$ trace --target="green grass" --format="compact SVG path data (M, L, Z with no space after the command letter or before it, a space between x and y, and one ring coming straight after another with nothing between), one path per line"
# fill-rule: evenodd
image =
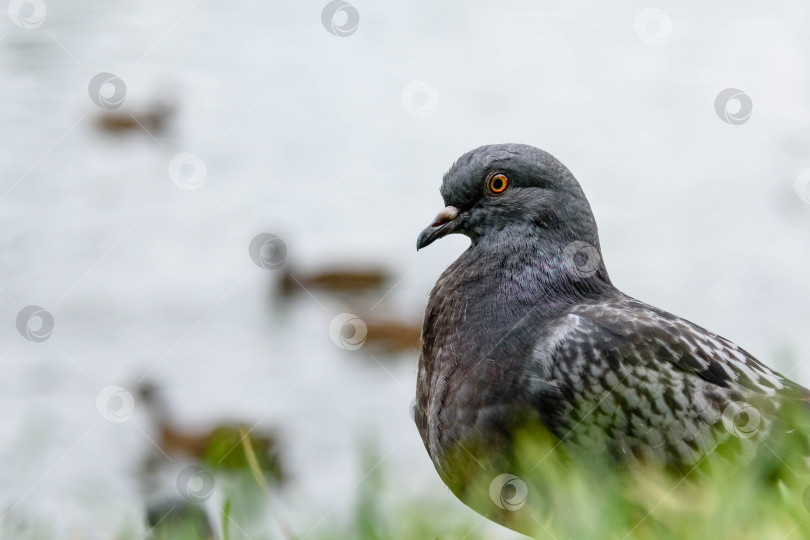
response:
M784 422L799 429L784 436L774 436L759 445L756 457L739 460L738 454L748 443L746 439L732 437L693 467L675 474L654 466L617 470L604 463L591 462L587 465L555 447L556 441L549 436L533 433L523 441L524 464L515 475L526 480L528 495L525 504L515 511L499 510L501 514L526 528L537 538L614 539L751 538L785 539L810 537L810 477L804 456L808 454L807 436L810 429L803 406L798 410L786 411ZM448 490L417 496L401 496L398 478L370 465L377 462L376 453L368 453L361 459L370 473L360 485L352 502L354 511L348 516L334 517L320 525L309 536L305 530L296 531L299 539L328 540L466 539L479 540L487 538L479 516L456 503ZM489 500L492 472L482 474L478 494ZM521 538L519 534L506 532L498 537ZM231 527L229 538L242 538ZM516 495L514 490L505 495L508 500ZM313 520L323 514L313 509Z
M804 407L785 412L784 423L798 428L792 433L767 439L753 460L741 462L731 458L746 442L733 438L685 473L673 474L653 466L620 470L595 462L587 464L555 447L557 441L544 434L533 433L522 441L523 466L509 472L526 481L528 495L524 505L514 511L504 510L499 513L529 529L536 538L570 539L645 539L716 538L767 539L810 538L810 478L804 456L808 454L807 435L810 431ZM244 448L246 463L252 463L252 470L219 472L217 485L226 499L220 510L223 525L218 537L227 540L254 539L362 540L435 539L482 540L492 538L493 527L484 527L481 516L462 506L446 488L423 494L402 494L403 479L379 466L379 453L367 450L359 459L368 473L341 511L318 523L328 508L311 508L312 522L298 523L290 535L279 534L276 520L284 518L277 512L273 515L275 486L262 483L258 462L248 448ZM191 509L151 536L156 539L200 539L199 514ZM48 538L47 528L17 517L0 522L0 537L26 539ZM489 507L492 472L482 473L478 492ZM130 526L118 536L118 540L141 539L144 531ZM516 539L521 535L504 531L496 537ZM512 501L518 492L506 490L504 497Z

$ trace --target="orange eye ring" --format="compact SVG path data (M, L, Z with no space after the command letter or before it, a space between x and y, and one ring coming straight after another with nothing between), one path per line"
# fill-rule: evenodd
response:
M496 194L500 194L504 192L509 185L509 181L507 177L503 174L499 173L494 175L489 179L488 184L488 188L491 193Z

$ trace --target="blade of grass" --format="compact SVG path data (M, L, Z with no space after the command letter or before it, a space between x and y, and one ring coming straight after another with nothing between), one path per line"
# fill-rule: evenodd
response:
M231 511L231 500L229 497L225 502L223 508L222 532L222 540L230 540L230 533L229 526Z
M250 468L254 478L263 494L268 500L270 512L273 518L276 522L284 537L288 540L297 540L290 525L280 514L276 506L274 499L270 493L265 479L260 467L247 430L244 426L240 426L239 430L245 454Z

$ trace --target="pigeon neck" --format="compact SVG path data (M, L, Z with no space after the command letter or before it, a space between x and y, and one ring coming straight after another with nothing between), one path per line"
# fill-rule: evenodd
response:
M508 288L514 297L530 304L543 303L551 306L568 304L588 298L594 298L614 289L606 270L597 238L591 243L579 240L568 241L536 235L524 234L505 243L503 238L490 240L482 238L471 247L471 255L478 261L472 263L500 275L501 289Z

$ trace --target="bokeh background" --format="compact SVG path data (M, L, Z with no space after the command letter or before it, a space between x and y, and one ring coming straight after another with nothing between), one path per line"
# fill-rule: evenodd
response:
M178 479L193 460L160 449L161 432L139 392L146 381L160 389L174 429L199 434L224 421L275 435L287 481L271 491L274 508L300 537L324 537L347 517L370 474L386 470L385 493L446 504L488 538L516 537L465 509L438 480L408 413L414 391L417 350L391 342L373 343L371 326L391 323L395 336L418 328L428 292L441 271L467 246L465 237L450 237L417 254L415 237L443 205L437 190L443 173L460 154L483 143L520 142L545 148L566 163L584 186L600 226L604 257L614 282L627 293L717 331L800 383L810 384L810 79L810 6L798 0L768 2L454 2L196 1L5 0L0 16L0 391L0 536L50 538L143 537L145 508L160 498L178 497ZM379 272L380 282L363 293L331 291L328 284L282 294L282 277L300 282L335 269ZM259 234L275 234L287 248L283 267L262 269L249 245ZM329 330L336 316L356 314L369 336ZM278 521L232 534L232 538L279 538ZM222 504L225 480L212 487L193 485L209 508ZM27 320L19 331L18 313L31 304L48 312ZM53 334L39 336L51 315Z

